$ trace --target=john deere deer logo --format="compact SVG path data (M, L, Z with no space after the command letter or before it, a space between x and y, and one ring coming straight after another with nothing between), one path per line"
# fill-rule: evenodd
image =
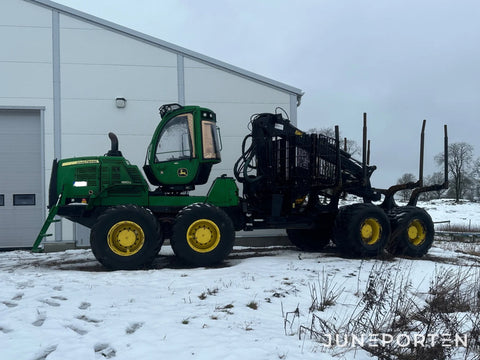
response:
M188 170L185 168L179 168L177 171L178 178L179 177L184 177L188 176Z

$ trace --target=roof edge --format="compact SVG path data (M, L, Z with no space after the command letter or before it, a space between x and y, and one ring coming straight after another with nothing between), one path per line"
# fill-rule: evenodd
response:
M49 0L22 0L24 1L53 9L65 14L85 20L89 22L103 27L155 45L170 51L180 54L184 56L213 66L220 69L230 72L266 85L278 89L297 95L297 106L299 106L304 92L300 89L286 84L255 73L230 64L199 53L168 42L155 37L129 28L72 8Z

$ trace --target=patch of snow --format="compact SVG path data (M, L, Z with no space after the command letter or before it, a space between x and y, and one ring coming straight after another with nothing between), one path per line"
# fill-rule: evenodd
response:
M442 260L441 266L454 267L461 266L451 260L457 255L453 252L435 246L426 258L421 260L395 259L391 261L346 259L327 253L305 253L290 249L265 248L261 254L254 248L249 256L245 248L236 248L224 265L217 268L187 268L181 267L167 245L155 262L152 269L139 271L107 271L98 264L89 250L72 250L61 253L33 254L26 251L0 252L0 281L2 288L0 299L0 345L3 359L27 360L38 359L150 359L159 357L181 359L277 359L300 358L304 359L333 358L333 354L321 344L307 338L298 339L298 325L308 325L308 310L312 303L311 286L319 283L320 275L325 273L343 290L336 303L325 314L331 316L346 314L358 301L358 292L364 290L372 268L378 267L393 274L403 274L418 293L427 292L430 280ZM292 336L285 332L285 312L294 312L298 307L300 316L292 328ZM371 358L365 351L357 349L348 358L364 359ZM246 305L254 301L259 306L256 310ZM465 266L479 260L465 260Z

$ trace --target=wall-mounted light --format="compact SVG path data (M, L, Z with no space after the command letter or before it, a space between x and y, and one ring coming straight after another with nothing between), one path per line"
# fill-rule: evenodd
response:
M116 107L119 108L125 108L126 106L126 99L122 97L117 97L115 100Z

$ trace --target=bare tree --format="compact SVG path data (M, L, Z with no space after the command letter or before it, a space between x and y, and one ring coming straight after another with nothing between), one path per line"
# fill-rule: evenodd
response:
M441 172L435 172L431 175L426 177L424 184L428 186L428 185L441 184L444 182L444 174ZM427 200L436 199L440 199L445 192L445 189L441 189L436 191L428 192L422 194L423 199Z
M362 154L361 153L361 148L355 140L348 139L344 138L345 141L346 139L346 143L344 142L345 147L344 150L352 155L353 156Z
M340 133L340 148L353 156L360 155L361 151L360 147L355 140L347 139L342 137ZM321 134L335 139L335 129L332 127L325 127L320 129L314 128L308 129L308 133L312 133Z
M405 173L397 180L397 184L405 184L411 182L416 182L416 178L414 174L410 173ZM409 199L411 195L412 191L411 189L406 189L408 190L403 190L399 191L400 196L402 201L407 202Z
M335 136L335 128L333 127L326 127L318 129L316 128L312 128L307 131L309 133L321 134L326 136L334 138Z
M462 198L465 192L467 184L471 174L473 157L473 146L464 142L457 143L453 143L448 146L448 155L449 169L448 169L453 187L454 195L457 202ZM435 160L439 165L443 165L445 160L443 153L435 156Z
M480 198L480 157L477 159L474 164L473 171L473 178L474 186L473 184L474 190L474 200L479 200Z
M474 177L478 180L480 180L480 156L479 159L478 157L474 163L473 168L473 173Z

